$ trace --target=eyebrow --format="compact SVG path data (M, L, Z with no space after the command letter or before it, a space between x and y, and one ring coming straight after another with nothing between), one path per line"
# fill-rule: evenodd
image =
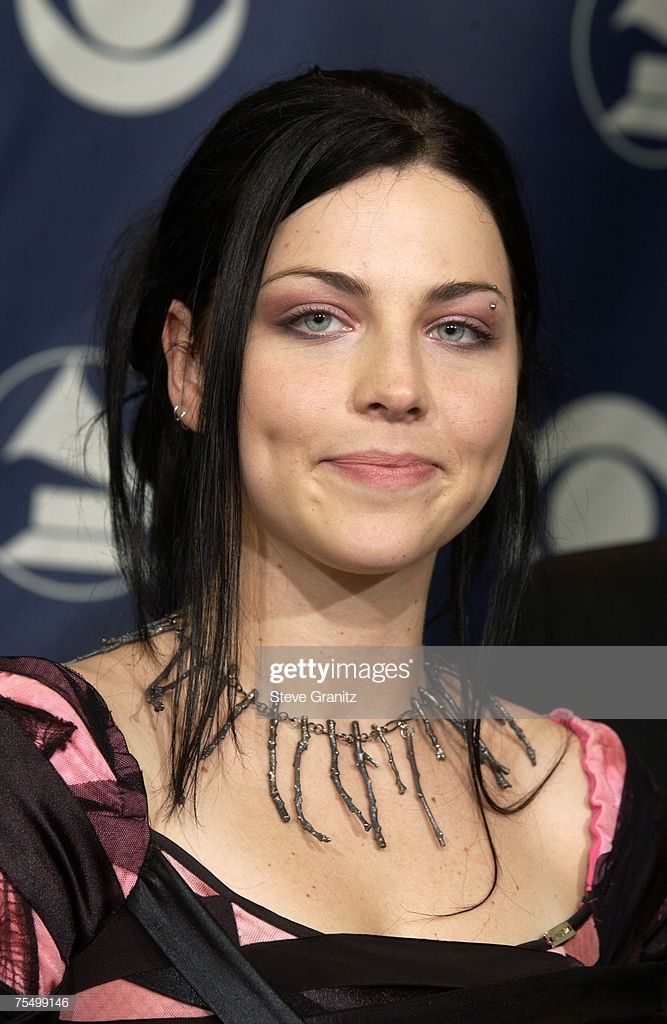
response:
M277 273L269 277L262 282L261 288L278 280L289 276L311 277L322 281L349 295L366 299L371 298L371 291L367 284L355 276L335 271L303 267ZM428 305L461 297L480 291L491 291L509 305L508 299L496 285L482 281L457 281L443 283L426 291L423 296L424 303Z
M371 297L371 292L368 286L358 278L344 273L313 268L296 268L281 272L271 276L263 281L261 288L277 280L291 276L302 276L314 278L325 282L347 294L367 299Z

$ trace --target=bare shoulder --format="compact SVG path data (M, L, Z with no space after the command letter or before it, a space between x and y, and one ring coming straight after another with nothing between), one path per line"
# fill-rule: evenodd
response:
M555 770L543 789L558 794L559 801L568 794L574 798L588 797L588 778L583 766L581 745L577 736L567 726L515 703L503 699L502 703L535 752L536 764L532 765L525 753L524 742L508 724L501 726L495 721L492 726L499 737L502 732L501 743L504 755L512 761L512 768L521 784L520 789L527 787L531 789L545 778L556 765Z
M134 704L140 692L142 677L146 675L139 646L134 643L128 643L116 649L96 654L73 662L68 665L91 684L103 698L113 713L114 709L120 707L126 716L129 704Z
M147 784L160 773L169 740L168 712L157 715L146 699L146 689L160 672L160 664L150 658L142 644L131 642L114 649L75 661L68 666L81 675L100 695L106 704L116 725L124 736L128 748L146 777Z
M592 838L590 828L592 808L590 800L590 783L583 764L582 748L578 737L567 726L507 701L502 702L525 734L536 754L536 765L532 765L526 756L519 753L523 745L513 732L507 732L507 725L502 728L505 746L501 753L511 761L514 794L508 803L521 799L538 789L538 793L526 809L532 824L531 833L535 857L543 866L551 881L559 884L564 892L576 893L578 898L584 893Z

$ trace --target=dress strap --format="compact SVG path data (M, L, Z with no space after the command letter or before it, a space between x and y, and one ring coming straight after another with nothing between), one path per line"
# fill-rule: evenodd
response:
M234 1021L241 1024L303 1024L302 1020L255 969L197 898L188 885L156 847L152 846L139 879L127 901L127 906L173 964L221 1021Z

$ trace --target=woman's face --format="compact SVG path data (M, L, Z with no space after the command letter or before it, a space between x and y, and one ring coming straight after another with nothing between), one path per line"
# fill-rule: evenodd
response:
M265 540L339 570L362 573L392 572L430 556L463 530L485 504L499 476L509 441L515 411L519 355L508 263L499 231L486 205L462 183L424 164L401 171L376 170L306 204L281 223L269 252L244 358L239 435L245 510ZM388 465L396 455L420 461L404 468Z

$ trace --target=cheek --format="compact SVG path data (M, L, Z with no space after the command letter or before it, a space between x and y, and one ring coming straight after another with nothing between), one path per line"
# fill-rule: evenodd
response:
M516 382L512 378L500 386L486 388L478 390L475 395L462 402L452 410L452 424L464 453L480 462L494 465L503 460L510 439L516 408Z
M316 440L329 420L330 405L324 382L285 369L285 361L247 359L241 394L241 411L239 423L239 443L242 465L246 469L262 466L262 475L288 472L295 460L281 460L280 456L289 454L290 450L303 449L304 441L311 439Z

